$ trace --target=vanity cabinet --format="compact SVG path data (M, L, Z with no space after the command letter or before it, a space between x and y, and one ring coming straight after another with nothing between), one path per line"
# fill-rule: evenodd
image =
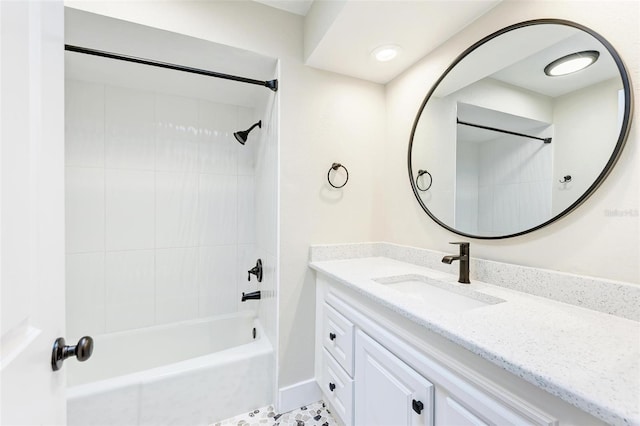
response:
M364 426L517 425L559 425L561 417L563 425L601 424L584 419L595 419L557 399L537 389L531 392L530 385L504 371L496 374L496 366L488 366L484 360L478 360L478 364L466 365L431 346L430 332L419 327L407 332L388 320L390 313L357 295L343 289L340 284L319 274L317 278L316 331L316 377L324 398L341 424ZM460 348L456 350L468 357L476 357ZM501 386L513 380L515 385L507 389ZM514 394L513 389L523 389L519 394ZM433 340L444 340L439 336L432 336Z
M434 385L393 354L363 332L358 330L356 335L355 348L355 363L357 367L354 386L355 394L354 398L355 420L355 425L381 426L396 425L419 426L433 426Z

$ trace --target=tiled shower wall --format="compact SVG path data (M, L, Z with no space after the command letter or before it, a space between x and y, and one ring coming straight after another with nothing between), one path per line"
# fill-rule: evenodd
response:
M255 264L254 169L256 144L240 145L233 137L233 131L248 128L256 119L253 109L94 83L66 80L66 201L67 327L70 336L120 331L204 317L228 314L247 309L257 309L257 301L240 303L241 292L257 290L255 283L247 283L247 270Z
M530 140L514 136L503 136L495 139L482 142L472 142L458 147L456 170L457 174L456 191L456 225L467 232L481 235L508 234L531 228L544 222L550 217L552 200L553 148L551 144L545 144L537 140ZM542 133L545 137L550 134Z

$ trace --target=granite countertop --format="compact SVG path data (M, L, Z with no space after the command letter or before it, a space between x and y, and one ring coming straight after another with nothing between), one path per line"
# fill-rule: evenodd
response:
M427 268L383 257L310 262L310 267L420 325L439 334L487 360L606 422L618 425L640 425L640 323L627 319L473 280L471 285L457 284L457 277ZM505 302L454 313L434 309L426 311L419 299L384 285L374 279L411 274L416 274L430 277L501 299Z

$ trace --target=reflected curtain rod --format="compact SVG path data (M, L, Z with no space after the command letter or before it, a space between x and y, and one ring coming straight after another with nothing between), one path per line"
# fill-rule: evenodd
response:
M278 90L278 79L266 81L257 80L248 78L225 74L212 71L195 68L136 57L123 55L94 49L65 44L65 50L80 53L129 62L169 69L196 74L236 81L246 83L263 86L275 92Z
M552 139L551 137L547 138L543 138L535 136L528 135L507 130L492 127L460 121L457 117L457 124L461 124L464 125L478 128L488 130L509 134L517 136L529 138L543 141L546 144L551 143Z

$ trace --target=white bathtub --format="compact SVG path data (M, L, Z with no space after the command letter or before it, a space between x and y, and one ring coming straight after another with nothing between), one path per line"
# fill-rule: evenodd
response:
M82 364L69 359L65 364L68 379L67 402L69 426L109 425L114 426L153 425L207 425L252 409L273 403L273 348L252 313L242 313L232 316L185 322L175 325L161 326L94 337L95 345L92 358ZM257 335L254 340L252 332L255 326Z

